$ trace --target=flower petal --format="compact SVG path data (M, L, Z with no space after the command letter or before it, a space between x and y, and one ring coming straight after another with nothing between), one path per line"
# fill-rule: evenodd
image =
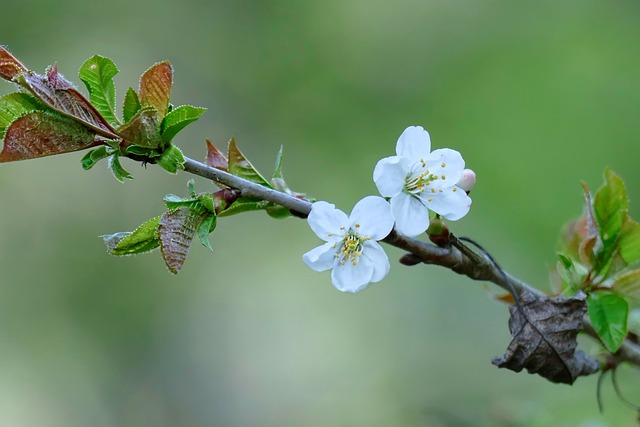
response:
M392 156L380 160L376 165L373 175L373 179L381 195L385 197L391 197L399 193L403 190L405 184L405 180L410 168L411 164L410 160L406 158L397 156Z
M347 261L345 264L337 263L332 270L331 276L334 287L343 292L355 293L361 291L370 283L374 269L373 265L369 259L363 256L361 256L357 264L354 265Z
M354 207L349 218L351 222L351 229L356 231L359 235L366 236L374 240L380 240L387 236L392 230L394 222L390 204L383 198L376 196L367 196L359 201Z
M429 213L427 207L418 199L405 193L401 193L391 199L391 204L392 212L396 222L396 228L400 233L410 237L416 236L426 231L429 225Z
M439 193L433 194L430 198L429 195L423 196L421 198L428 208L449 220L455 221L463 217L469 212L472 200L461 188L455 187L441 189Z
M335 205L322 201L318 201L313 203L311 211L307 219L310 228L315 232L317 236L326 241L333 242L341 240L344 233L341 227L348 228L349 224L348 216L343 212L335 208Z
M337 259L335 255L338 251L332 242L328 242L309 251L303 255L303 262L309 267L315 271L321 272L332 268Z
M429 133L420 126L412 126L405 129L398 139L396 147L396 152L398 156L407 157L415 162L422 158L426 160L426 156L430 153L431 145Z
M368 241L363 244L362 256L368 258L373 266L373 273L370 281L373 283L382 280L389 273L390 265L388 257L381 245L379 243L372 241Z
M437 175L439 177L445 176L446 177L444 181L438 180L438 187L450 187L456 184L462 176L465 165L465 163L460 153L455 150L444 148L435 150L427 156L426 161L427 168L431 174Z

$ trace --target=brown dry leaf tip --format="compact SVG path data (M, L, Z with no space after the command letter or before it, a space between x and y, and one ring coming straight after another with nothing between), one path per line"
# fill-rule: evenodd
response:
M521 306L510 306L509 328L513 338L504 355L493 358L492 363L497 366L519 372L525 367L530 374L537 374L555 383L573 384L577 377L594 373L600 368L598 362L581 351L576 349L577 344L576 337L582 326L582 320L587 310L586 295L582 294L572 297L549 297L537 298L527 291L521 295Z

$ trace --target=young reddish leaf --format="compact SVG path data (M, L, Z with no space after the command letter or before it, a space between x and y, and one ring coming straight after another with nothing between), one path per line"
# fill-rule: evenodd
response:
M150 68L141 76L138 94L140 102L142 106L154 106L158 112L159 118L161 121L167 113L169 105L169 101L171 90L173 73L171 65L167 60L156 64Z
M37 98L46 105L62 114L83 124L91 129L96 133L108 139L117 139L119 138L114 129L107 121L87 99L58 74L55 68L50 68L47 77L30 73L21 74L17 79L18 83L27 89ZM52 85L53 82L56 86Z
M76 151L96 145L100 142L95 139L95 135L86 128L78 123L65 117L42 111L34 111L14 121L6 131L3 150L0 154L0 162L7 162L34 158Z
M18 75L28 71L26 67L21 63L3 47L0 45L0 78L2 78L11 81Z
M210 140L206 139L207 151L207 155L205 161L206 164L211 167L225 171L229 170L228 169L228 161L226 157L218 150Z
M118 129L118 134L126 141L127 145L137 145L150 148L156 148L161 144L160 135L160 122L158 117L158 113L154 107L145 107L138 111L138 113L129 121Z
M234 138L232 138L229 144L228 153L228 169L229 173L270 188L273 188L271 184L262 176L238 148Z
M115 64L111 59L99 55L96 55L84 62L80 69L79 74L80 79L84 82L89 92L91 102L106 119L110 123L117 123L118 121L115 115L115 87L113 78L119 71Z
M587 299L588 313L594 328L598 334L602 342L610 352L615 353L619 348L626 336L627 332L628 304L624 299L612 292L592 292Z
M585 219L584 229L582 231L583 235L583 239L579 247L579 254L582 261L586 264L590 266L595 262L595 253L599 235L598 226L595 217L591 194L590 191L583 181L582 185L584 193L585 199L584 215Z
M141 108L141 105L137 94L133 88L129 88L125 95L123 106L123 119L125 123L129 122Z
M167 212L163 214L158 227L158 234L162 256L167 267L171 273L177 274L184 264L194 237L207 214L200 214L188 208L181 208L176 210Z

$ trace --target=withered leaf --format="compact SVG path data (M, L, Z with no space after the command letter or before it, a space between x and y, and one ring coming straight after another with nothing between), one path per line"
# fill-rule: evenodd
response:
M169 211L162 215L158 228L158 234L162 256L169 271L174 274L178 273L185 261L195 234L202 223L207 214L201 214L189 208L180 208L175 210Z
M497 366L519 372L525 367L530 374L537 374L554 383L573 384L577 377L594 373L599 369L598 362L581 351L576 349L577 344L576 337L582 326L582 320L587 310L586 295L581 293L573 297L561 297L563 296L537 298L526 291L521 296L521 307L515 306L510 307L509 329L513 338L504 355L493 358L492 363Z

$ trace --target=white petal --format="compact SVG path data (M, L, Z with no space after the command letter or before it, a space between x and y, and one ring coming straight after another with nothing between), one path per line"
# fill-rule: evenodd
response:
M397 194L403 190L405 184L405 180L411 166L409 159L397 156L392 156L380 160L376 165L373 175L373 179L381 195L385 197L391 197Z
M306 265L315 271L325 271L333 267L334 264L337 259L335 255L338 251L333 242L328 242L309 251L303 255L303 260Z
M373 265L373 274L370 281L373 283L382 280L388 273L390 269L389 259L381 245L373 241L366 241L363 246L363 257L367 257Z
M387 236L392 230L394 222L390 204L383 198L376 196L367 196L361 200L355 205L349 218L351 222L351 229L356 231L360 235L369 237L375 240L380 240Z
M416 161L422 158L424 159L430 153L431 145L429 133L420 126L412 126L405 129L398 139L396 147L396 152L398 156L402 156Z
M334 242L342 239L344 232L340 227L348 228L349 224L348 216L343 212L335 208L335 205L322 201L313 203L311 212L307 219L309 225L316 235L325 241Z
M400 233L410 237L416 236L426 231L429 225L429 213L427 207L423 205L420 200L405 193L401 194L391 199L391 204L392 212L396 222L396 228Z
M446 218L453 221L457 220L463 217L469 212L472 200L462 189L455 187L443 189L429 198L427 194L421 198L428 208Z
M439 187L450 187L456 184L462 176L465 165L463 158L459 152L451 149L438 149L430 153L426 160L427 168L431 174L435 174L439 177L446 176L444 182L436 181L440 184Z
M364 289L370 283L373 273L373 266L370 260L363 256L355 266L348 261L344 264L338 263L333 269L331 275L333 285L339 290L343 292L355 293Z

